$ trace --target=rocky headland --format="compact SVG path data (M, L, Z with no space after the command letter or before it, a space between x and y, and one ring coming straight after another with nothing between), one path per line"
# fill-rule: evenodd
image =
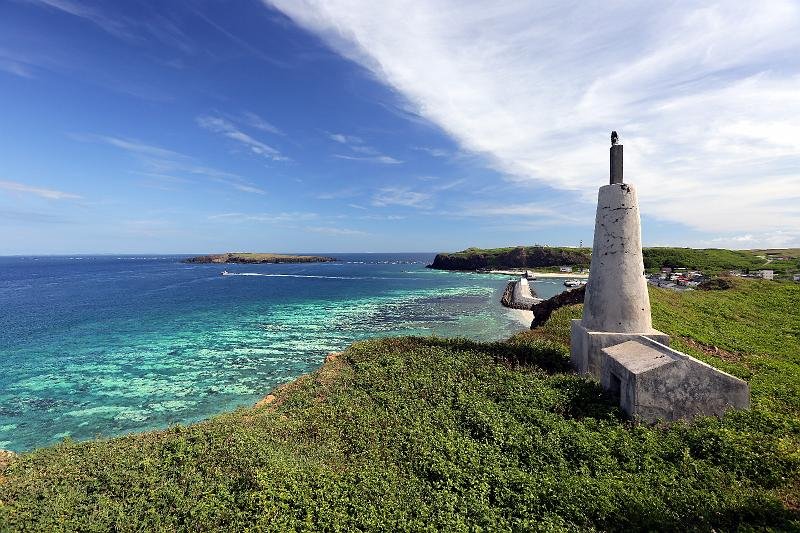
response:
M472 271L505 268L536 268L564 266L588 266L590 262L590 250L585 248L573 248L536 246L524 247L520 246L512 248L486 249L471 248L455 253L438 253L429 268L448 270Z
M307 263L330 262L338 261L331 257L307 255L294 255L263 253L224 253L222 254L215 254L198 256L185 259L183 262L188 263L230 263L253 264L276 263Z

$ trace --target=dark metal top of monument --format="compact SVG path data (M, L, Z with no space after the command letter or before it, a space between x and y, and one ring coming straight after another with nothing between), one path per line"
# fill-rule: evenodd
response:
M616 131L612 131L611 136L610 161L610 184L619 184L623 183L623 145L617 144L619 139L618 135Z

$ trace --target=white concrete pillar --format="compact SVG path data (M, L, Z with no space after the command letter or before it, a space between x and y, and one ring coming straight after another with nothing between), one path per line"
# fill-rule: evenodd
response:
M615 183L601 187L599 191L589 280L587 284L581 325L588 330L621 333L639 333L651 331L652 327L650 303L644 271L641 241L640 216L635 188L626 183Z

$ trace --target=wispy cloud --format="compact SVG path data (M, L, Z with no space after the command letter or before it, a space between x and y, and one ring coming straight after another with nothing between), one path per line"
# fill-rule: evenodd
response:
M208 218L212 220L222 220L232 222L287 223L293 223L301 221L306 221L318 219L319 215L313 212L292 212L270 213L248 213L232 212L230 213L223 213L209 216Z
M27 0L32 3L38 4L87 20L108 33L117 37L128 39L132 39L133 35L127 27L126 23L121 20L108 16L102 11L79 1L67 0Z
M262 195L267 194L267 191L261 188L249 185L242 184L236 183L231 183L232 187L240 191L245 192L258 194Z
M356 197L359 193L359 189L352 187L347 187L339 189L328 191L323 191L318 193L314 195L314 198L320 200L333 200Z
M359 161L365 161L378 163L385 164L400 164L404 162L394 158L390 156L383 155L375 156L355 156L340 154L334 154L334 157L341 159Z
M367 233L363 231L345 228L341 228L325 226L308 226L304 228L307 231L336 236L356 236L367 235Z
M224 171L203 165L194 157L172 150L137 140L114 136L91 134L73 134L68 137L81 142L92 142L106 144L124 151L136 157L144 168L141 174L174 182L185 181L191 181L186 178L174 174L187 174L206 178L212 181L226 185L238 191L262 195L267 193L264 189L234 173Z
M605 182L609 130L619 130L626 148L626 177L638 187L643 213L709 232L750 232L755 235L800 225L800 133L800 54L800 5L795 1L661 4L657 10L647 3L622 3L609 10L587 9L584 3L544 2L532 10L528 1L516 0L491 5L459 1L353 2L343 0L272 0L268 1L301 25L321 36L334 49L372 71L375 76L404 96L411 108L449 133L464 149L481 154L510 179L526 184L580 192L571 198L569 209L591 212L596 188Z
M340 133L329 133L328 135L330 139L341 144L350 145L363 145L365 141L361 138L353 135L347 135Z
M239 143L253 153L277 161L284 161L289 159L284 156L276 149L254 138L248 134L240 130L235 124L228 120L220 117L208 116L201 116L196 119L199 126L212 132L220 134Z
M19 77L28 78L34 78L34 68L27 62L5 49L0 48L0 70L14 75Z
M47 213L24 211L2 208L0 211L0 223L9 222L17 222L43 224L63 224L73 222L72 219L51 213Z
M247 111L242 114L243 121L249 126L258 129L262 131L279 135L285 135L284 132L255 113Z
M73 133L68 136L75 140L83 142L98 142L110 145L128 152L140 155L158 158L170 158L191 159L190 157L180 153L136 140L114 136L90 134Z
M426 153L431 156L441 158L448 157L453 154L447 150L439 148L435 148L420 146L411 146L412 149Z
M330 139L347 147L353 152L361 155L334 154L334 157L347 160L364 161L386 164L401 164L403 161L381 153L380 151L369 145L360 137L353 135L348 135L340 133L326 133Z
M591 224L591 217L581 211L576 212L564 211L561 206L550 203L537 203L511 204L504 203L500 204L461 204L458 209L440 213L443 215L456 218L474 217L478 218L511 220L520 225L528 224L545 225L559 224L576 225L574 226Z
M35 195L39 197L53 200L76 199L82 199L80 195L75 194L52 189L43 188L29 185L18 182L0 180L0 189L14 193Z
M381 189L375 193L372 199L372 206L383 207L394 205L417 208L424 208L429 207L429 203L432 197L430 193L415 191L405 188L386 187Z
M177 23L155 10L148 10L143 17L134 19L114 11L114 4L102 4L90 3L79 0L27 0L31 3L35 4L86 20L112 36L133 44L145 45L154 40L179 50L184 53L193 53L194 45Z

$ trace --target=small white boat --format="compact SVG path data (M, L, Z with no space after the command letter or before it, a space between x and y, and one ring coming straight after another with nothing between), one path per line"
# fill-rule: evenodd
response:
M572 288L579 287L586 284L586 281L582 280L574 279L569 279L565 281L564 282L564 286Z
M221 275L224 276L234 275L233 273L229 272L226 270L225 270L221 272Z

